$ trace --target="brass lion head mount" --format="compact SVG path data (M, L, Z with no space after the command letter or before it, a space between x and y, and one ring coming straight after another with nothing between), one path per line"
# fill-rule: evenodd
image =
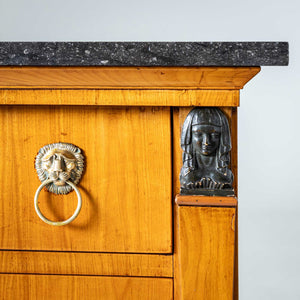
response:
M80 148L72 144L66 143L54 143L46 145L40 149L36 157L35 162L35 166L39 179L43 182L50 179L54 180L46 186L47 190L56 194L66 194L72 191L72 187L65 182L70 181L74 183L74 184L78 184L81 178L84 168L84 158L81 152Z

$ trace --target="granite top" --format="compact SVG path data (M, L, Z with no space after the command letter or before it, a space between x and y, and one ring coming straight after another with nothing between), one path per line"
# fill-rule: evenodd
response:
M289 55L288 46L288 42L0 42L0 66L191 66L281 66L288 65Z

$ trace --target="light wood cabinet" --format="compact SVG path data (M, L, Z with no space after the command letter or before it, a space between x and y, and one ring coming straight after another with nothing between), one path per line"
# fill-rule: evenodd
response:
M0 67L0 152L1 156L0 187L0 299L43 299L164 300L221 300L238 299L237 206L237 108L239 104L239 90L260 71L260 67L196 67L133 67L78 67L16 66L12 67ZM234 176L235 197L180 196L179 174L182 163L182 151L180 145L181 128L188 113L195 106L219 107L227 117L231 134L232 146L230 167ZM75 144L83 151L85 168L78 187L82 196L82 208L77 218L70 224L58 227L46 224L36 214L33 201L35 193L40 184L34 165L35 158L40 148L45 145L59 142ZM37 201L41 210L49 220L58 221L68 219L76 209L77 199L75 192L58 196L43 189Z
M236 198L204 197L197 203L185 203L184 197L175 202L176 196L179 192L179 175L181 164L180 132L184 119L193 106L219 106L227 116L232 134L231 168L236 179L234 185L237 191L237 106L239 102L238 88L258 72L260 68L239 68L192 69L165 69L167 76L162 87L150 89L151 85L161 85L156 69L115 68L111 70L95 68L91 75L89 69L82 69L81 77L88 87L82 88L76 73L69 73L69 68L45 69L1 68L0 97L2 105L0 111L0 151L5 159L0 172L0 185L1 267L0 286L5 299L151 299L206 299L233 299L236 229ZM49 225L40 220L34 209L33 198L36 190L40 184L34 165L35 156L42 146L58 142L72 143L81 149L85 158L85 170L78 187L82 194L83 204L79 216L70 224L58 227ZM59 221L70 217L78 204L76 194L58 195L43 190L39 197L39 206L43 214L50 220ZM94 88L94 82L103 78L114 80L109 88ZM67 86L54 87L59 77L69 81ZM202 76L201 89L195 89L195 76ZM11 86L11 75L16 80L17 90ZM232 86L227 86L229 73ZM41 77L45 82L41 87ZM182 84L190 86L183 89ZM221 87L215 90L211 86Z

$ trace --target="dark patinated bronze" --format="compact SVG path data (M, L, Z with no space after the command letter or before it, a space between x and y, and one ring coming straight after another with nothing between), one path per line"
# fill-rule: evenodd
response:
M211 108L195 107L188 115L183 125L181 137L181 145L183 152L183 165L180 174L181 194L190 195L227 196L233 196L234 192L232 187L233 175L228 166L230 162L231 139L229 127L227 119L223 112L217 108Z

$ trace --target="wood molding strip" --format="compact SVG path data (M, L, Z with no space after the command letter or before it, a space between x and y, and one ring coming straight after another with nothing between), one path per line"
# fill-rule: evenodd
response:
M208 196L188 195L177 195L174 201L178 204L176 205L198 206L207 206L228 207L236 207L237 205L237 199L234 197L228 197L212 196Z
M0 88L79 88L92 89L96 88L103 89L166 89L170 88L175 89L240 89L252 78L260 71L260 67L0 67Z
M25 90L12 90L6 89L0 91L0 105L82 105L111 106L179 106L183 107L198 106L215 106L219 107L228 106L239 107L239 90L64 90L36 90L31 89Z

